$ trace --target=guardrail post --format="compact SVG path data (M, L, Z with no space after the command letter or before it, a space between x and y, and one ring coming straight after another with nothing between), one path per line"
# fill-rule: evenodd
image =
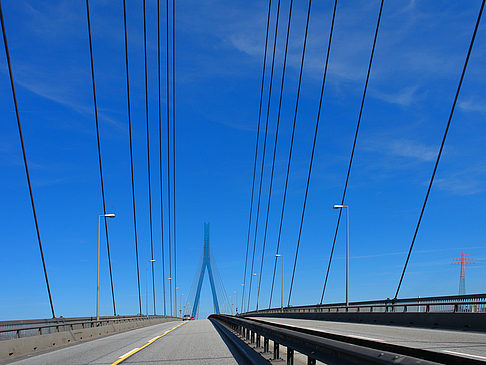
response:
M256 336L256 347L261 347L261 337L258 333Z
M294 363L294 350L288 347L287 348L287 365L293 365Z
M18 330L16 331L17 335L17 338L20 338L21 337L20 332L22 331Z
M264 347L263 345L264 351L263 351L264 353L269 352L269 340L268 338L264 338Z
M255 333L254 331L250 331L250 343L254 343L255 341Z
M279 357L279 345L278 343L274 341L273 360L274 358L274 360L279 359L280 355Z
M308 359L307 364L310 365L316 365L316 360L310 357L308 357Z

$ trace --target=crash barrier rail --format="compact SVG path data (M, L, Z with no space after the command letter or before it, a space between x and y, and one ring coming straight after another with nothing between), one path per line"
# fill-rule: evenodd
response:
M286 364L294 364L295 351L307 356L307 364L312 365L319 361L327 363L376 364L398 363L403 365L414 364L482 364L482 362L472 359L447 353L414 348L366 339L341 335L303 328L267 322L260 320L223 315L212 315L208 317L224 325L249 343L257 350L262 349L263 355L272 353L275 360L280 358L280 346L286 347ZM270 351L270 341L273 342L273 351Z
M397 299L392 299L369 301L352 302L347 305L345 303L323 304L299 306L282 307L251 311L241 314L245 315L272 313L294 313L317 312L416 312L433 312L476 313L486 313L486 294L472 294L470 295L438 296L432 297Z
M106 316L100 317L98 321L95 317L79 317L63 318L63 317L47 319L0 321L0 340L4 340L59 332L80 329L98 327L120 323L138 321L143 321L164 318L176 320L180 318L160 315L139 315L135 316Z

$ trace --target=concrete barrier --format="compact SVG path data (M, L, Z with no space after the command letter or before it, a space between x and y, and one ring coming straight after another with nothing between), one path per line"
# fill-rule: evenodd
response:
M285 312L283 313L266 313L249 315L248 317L258 317L262 319L266 317L303 319L332 321L374 324L403 326L420 327L441 329L472 330L486 332L486 313L480 313L428 312L358 312L324 313L312 312L300 313Z
M134 329L166 322L175 321L178 319L170 318L154 318L154 319L135 321L130 321L118 323L114 323L98 327L71 330L47 334L0 341L0 362L16 359L23 356L36 354L47 350L54 349L120 332L128 331Z

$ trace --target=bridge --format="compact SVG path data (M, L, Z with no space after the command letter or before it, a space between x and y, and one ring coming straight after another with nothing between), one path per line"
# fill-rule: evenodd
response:
M486 295L484 291L484 163L485 107L484 0L468 3L452 2L439 10L435 4L400 3L383 0L327 3L269 0L267 9L258 2L205 4L175 1L59 2L0 2L0 17L5 55L0 76L4 136L0 140L0 163L6 174L0 183L3 258L0 266L5 285L0 302L0 363L25 364L318 364L486 364ZM458 295L456 265L460 264Z

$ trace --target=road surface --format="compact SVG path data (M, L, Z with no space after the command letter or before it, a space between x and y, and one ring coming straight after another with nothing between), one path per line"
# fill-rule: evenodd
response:
M477 360L486 361L486 333L470 331L432 329L400 326L382 325L312 320L283 318L273 318L259 317L254 319L304 328L359 338L396 344L410 347L442 352L468 357Z

